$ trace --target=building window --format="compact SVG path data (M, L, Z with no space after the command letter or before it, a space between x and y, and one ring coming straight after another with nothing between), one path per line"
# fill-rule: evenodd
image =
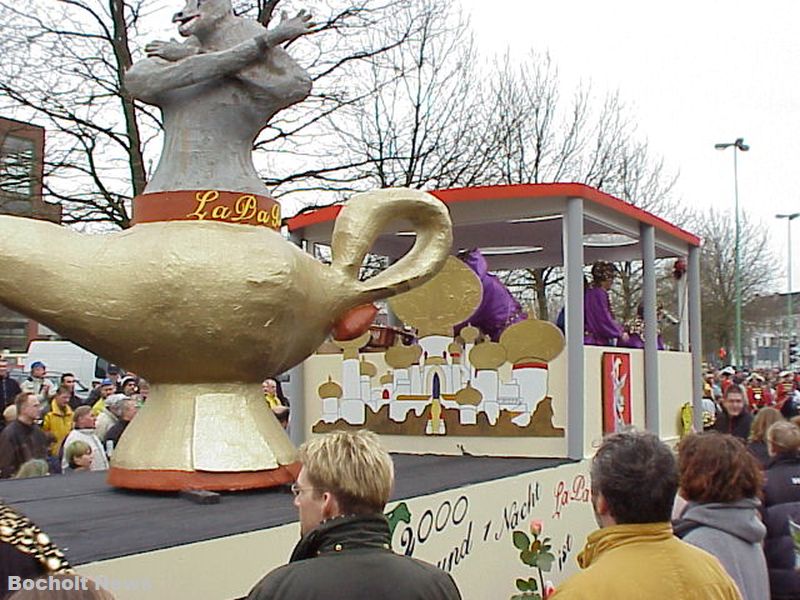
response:
M34 193L35 171L35 143L31 140L10 135L6 135L0 148L0 191L3 195L32 197Z

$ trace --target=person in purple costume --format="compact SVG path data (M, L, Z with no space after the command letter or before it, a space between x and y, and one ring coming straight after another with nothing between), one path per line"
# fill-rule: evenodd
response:
M521 306L499 279L488 271L488 263L478 248L459 252L458 256L478 277L482 285L483 295L481 303L471 317L466 321L456 326L455 331L458 332L467 325L475 326L494 341L498 341L502 332L511 325L527 318L527 314L522 310Z
M608 291L611 287L617 271L616 267L610 262L598 261L591 268L592 282L586 289L584 293L584 343L590 345L613 346L618 342L627 343L629 336L614 318L609 301Z

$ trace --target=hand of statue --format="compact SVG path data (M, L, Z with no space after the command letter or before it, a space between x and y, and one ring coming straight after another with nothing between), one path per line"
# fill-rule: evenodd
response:
M157 57L171 62L175 62L197 53L197 48L190 44L178 42L175 39L167 41L156 40L149 43L145 46L145 52L148 57Z
M311 20L312 15L301 9L295 17L289 19L286 12L282 12L280 22L276 28L275 33L285 42L292 41L303 35L310 33L315 25Z

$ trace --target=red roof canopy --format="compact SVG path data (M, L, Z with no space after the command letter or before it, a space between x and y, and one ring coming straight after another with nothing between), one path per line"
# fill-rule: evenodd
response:
M637 243L640 224L652 225L656 231L657 257L684 256L690 246L700 246L700 238L661 218L620 199L583 184L573 183L550 183L489 186L435 190L429 192L448 205L454 225L454 248L469 247L491 248L489 261L492 268L506 268L534 264L561 264L562 230L560 218L565 212L567 198L582 198L584 202L584 232L588 235L627 235L629 242L622 244L592 244L586 240L584 255L587 263L600 258L607 260L638 260L641 256ZM332 205L291 217L287 222L289 230L310 241L329 244L335 219L343 205ZM376 242L373 252L389 256L401 256L413 241L399 228L383 234ZM508 254L503 254L503 247L509 247Z

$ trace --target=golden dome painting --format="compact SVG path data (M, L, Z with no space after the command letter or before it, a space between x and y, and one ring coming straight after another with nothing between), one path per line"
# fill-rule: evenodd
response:
M388 302L392 310L403 323L417 330L417 339L410 345L397 344L387 349L382 357L389 370L378 379L373 357L359 340L353 343L333 341L342 351L341 380L337 383L330 379L319 387L319 397L323 406L322 417L312 428L315 433L366 427L381 434L433 436L564 437L564 428L554 426L552 400L548 393L548 363L560 355L565 345L564 334L552 323L529 318L507 327L496 343L471 324L455 335L455 326L469 319L482 299L481 283L470 268L455 257L449 257L441 272L427 283Z

